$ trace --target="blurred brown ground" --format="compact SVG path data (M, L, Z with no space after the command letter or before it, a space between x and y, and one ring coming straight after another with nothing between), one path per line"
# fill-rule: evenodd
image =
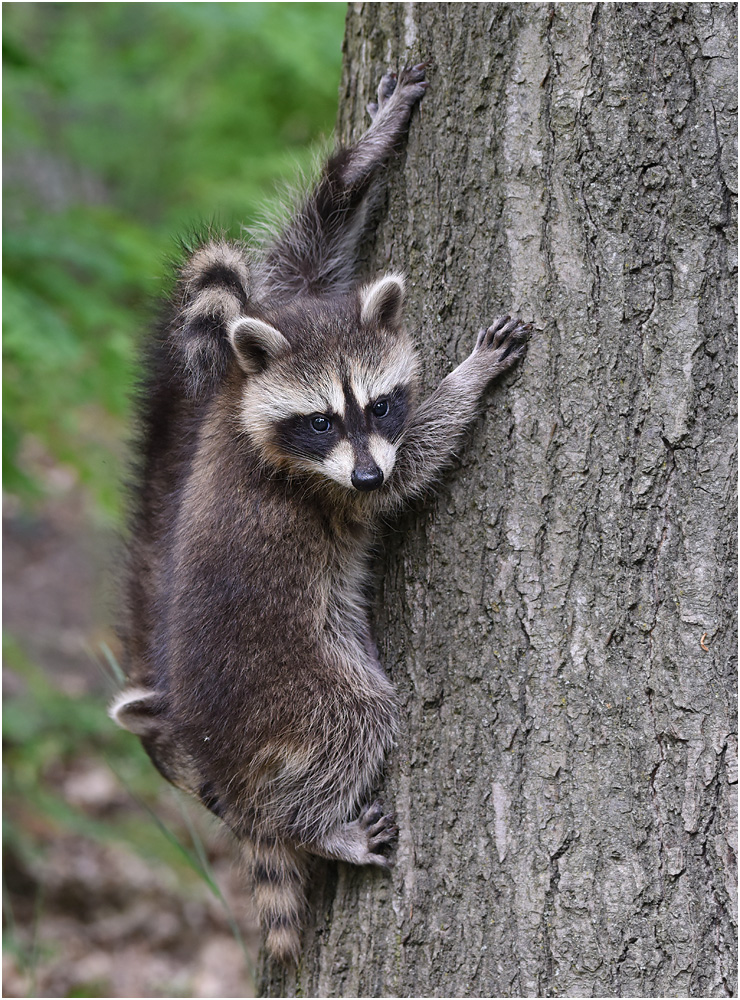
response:
M6 933L11 919L14 949L6 949L3 962L4 997L59 997L72 996L151 997L163 996L236 997L254 996L247 963L221 903L197 877L184 887L172 869L147 859L125 845L71 832L35 812L24 812L24 802L5 801L5 815L40 846L30 863L5 850ZM104 641L115 647L113 629L117 541L111 532L92 526L83 494L70 474L48 462L44 472L55 494L31 516L10 499L4 511L4 629L67 696L99 695L102 716L110 688L90 653ZM55 765L44 775L69 806L91 821L155 823L131 797L106 761L87 754ZM212 870L254 960L259 938L248 894L240 880L234 845L204 812L191 809ZM161 795L152 808L170 829L182 835L183 820L171 789L161 780ZM12 712L25 683L8 669L4 673L4 712Z

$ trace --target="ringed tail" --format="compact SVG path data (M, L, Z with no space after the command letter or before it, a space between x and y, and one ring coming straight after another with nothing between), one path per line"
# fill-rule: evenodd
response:
M301 933L307 912L305 888L310 869L310 859L306 852L286 842L262 840L250 843L245 849L247 868L255 903L266 938L266 946L272 957L285 964L298 964L301 950Z
M196 397L216 384L224 374L230 352L226 334L227 324L246 312L250 300L252 280L246 248L236 243L223 240L211 240L201 245L190 257L180 272L177 295L179 307L169 330L169 338L180 363L189 395Z

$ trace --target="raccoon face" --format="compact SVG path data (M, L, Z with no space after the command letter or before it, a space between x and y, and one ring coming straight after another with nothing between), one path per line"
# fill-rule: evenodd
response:
M370 393L364 392L351 377L341 379L331 400L317 399L317 407L312 413L298 412L284 418L277 424L275 436L279 449L308 470L318 472L349 488L364 492L379 488L388 477L395 462L395 454L409 414L409 400L407 386L396 384L391 388L387 379L375 386L370 386Z
M232 345L246 377L241 398L241 421L267 464L290 471L319 474L352 491L369 492L380 488L392 472L398 447L416 402L416 355L410 340L399 328L404 284L398 276L388 275L354 295L321 304L304 301L276 317L276 326L251 317L234 322L230 334Z

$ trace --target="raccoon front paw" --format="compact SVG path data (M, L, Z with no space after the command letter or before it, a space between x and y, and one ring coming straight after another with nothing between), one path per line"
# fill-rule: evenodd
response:
M480 330L473 353L471 357L486 364L492 377L512 367L524 355L532 327L531 323L524 324L521 320L506 315L498 317L491 326Z
M399 833L394 814L390 813L385 814L383 804L377 801L364 809L357 821L358 828L363 831L365 839L366 853L365 863L387 868L392 867L392 861L380 851L395 842Z
M393 73L387 73L381 79L377 93L377 100L368 104L367 108L370 118L374 121L378 114L384 110L394 96L394 103L404 102L410 108L421 99L429 85L425 78L426 63L420 63L410 67L404 67L399 74Z

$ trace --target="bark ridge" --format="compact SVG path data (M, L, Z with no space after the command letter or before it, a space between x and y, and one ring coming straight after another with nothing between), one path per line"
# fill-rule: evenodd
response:
M397 812L401 835L394 874L326 867L298 973L265 966L262 989L267 996L735 996L737 769L735 685L736 279L736 4L392 4L350 4L338 130L344 138L360 133L373 89L387 66L431 58L430 89L388 179L387 203L366 263L369 274L392 267L408 274L408 322L422 340L429 388L466 355L478 328L505 310L539 325L524 363L491 391L467 447L429 508L411 513L386 537L377 615L381 654L402 699L403 731L389 765L384 796Z

